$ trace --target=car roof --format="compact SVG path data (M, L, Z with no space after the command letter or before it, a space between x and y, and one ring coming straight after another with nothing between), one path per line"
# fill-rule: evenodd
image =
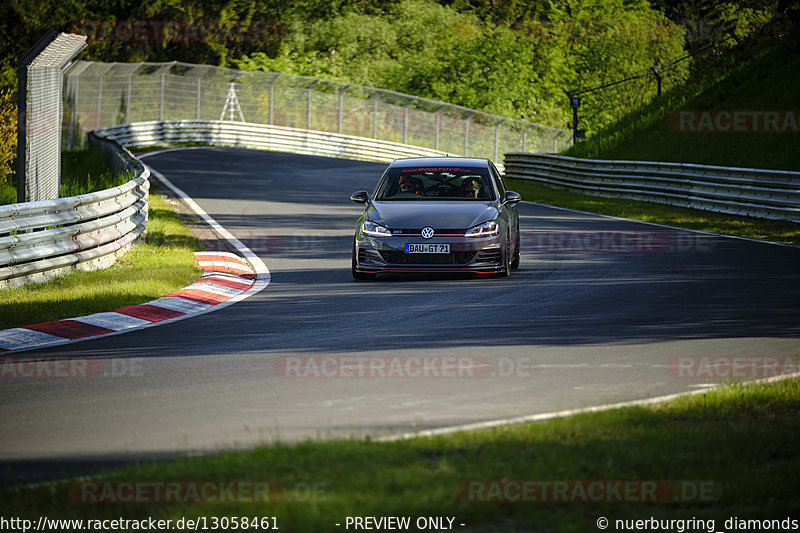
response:
M404 167L427 166L439 166L450 167L454 165L463 165L488 167L488 159L457 157L438 157L430 158L414 158L398 159L389 164L390 167Z

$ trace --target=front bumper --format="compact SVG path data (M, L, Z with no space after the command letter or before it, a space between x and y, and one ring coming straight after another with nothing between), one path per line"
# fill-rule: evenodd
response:
M359 232L356 236L356 270L365 273L398 272L453 272L476 273L495 273L504 271L504 251L503 240L500 235L490 237L468 238L461 236L449 237L439 236L426 240L418 236L397 236L376 238L363 235ZM405 252L406 244L431 244L450 244L450 254L414 254Z

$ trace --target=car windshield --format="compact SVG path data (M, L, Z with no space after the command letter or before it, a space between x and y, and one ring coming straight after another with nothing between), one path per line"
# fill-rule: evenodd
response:
M494 193L491 187L487 168L453 167L401 167L389 169L382 181L375 197L378 200L440 200L481 201L494 200Z

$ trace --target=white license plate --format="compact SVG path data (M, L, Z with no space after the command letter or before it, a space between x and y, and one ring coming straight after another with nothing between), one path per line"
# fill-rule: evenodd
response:
M407 244L406 243L405 252L408 253L437 254L450 253L450 244L437 244L433 243L419 244L409 244L411 243Z

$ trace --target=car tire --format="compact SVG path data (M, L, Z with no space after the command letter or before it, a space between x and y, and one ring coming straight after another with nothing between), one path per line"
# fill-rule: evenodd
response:
M357 269L356 250L355 243L352 252L351 270L352 276L355 280L361 281L370 280L375 278L376 274L360 272Z
M511 250L510 237L507 233L506 246L503 254L504 262L504 271L500 274L504 277L511 277L511 258L510 260Z
M517 231L516 238L516 243L515 252L512 260L510 264L511 269L515 270L519 268L520 264L520 258L521 254L520 249L520 237Z

